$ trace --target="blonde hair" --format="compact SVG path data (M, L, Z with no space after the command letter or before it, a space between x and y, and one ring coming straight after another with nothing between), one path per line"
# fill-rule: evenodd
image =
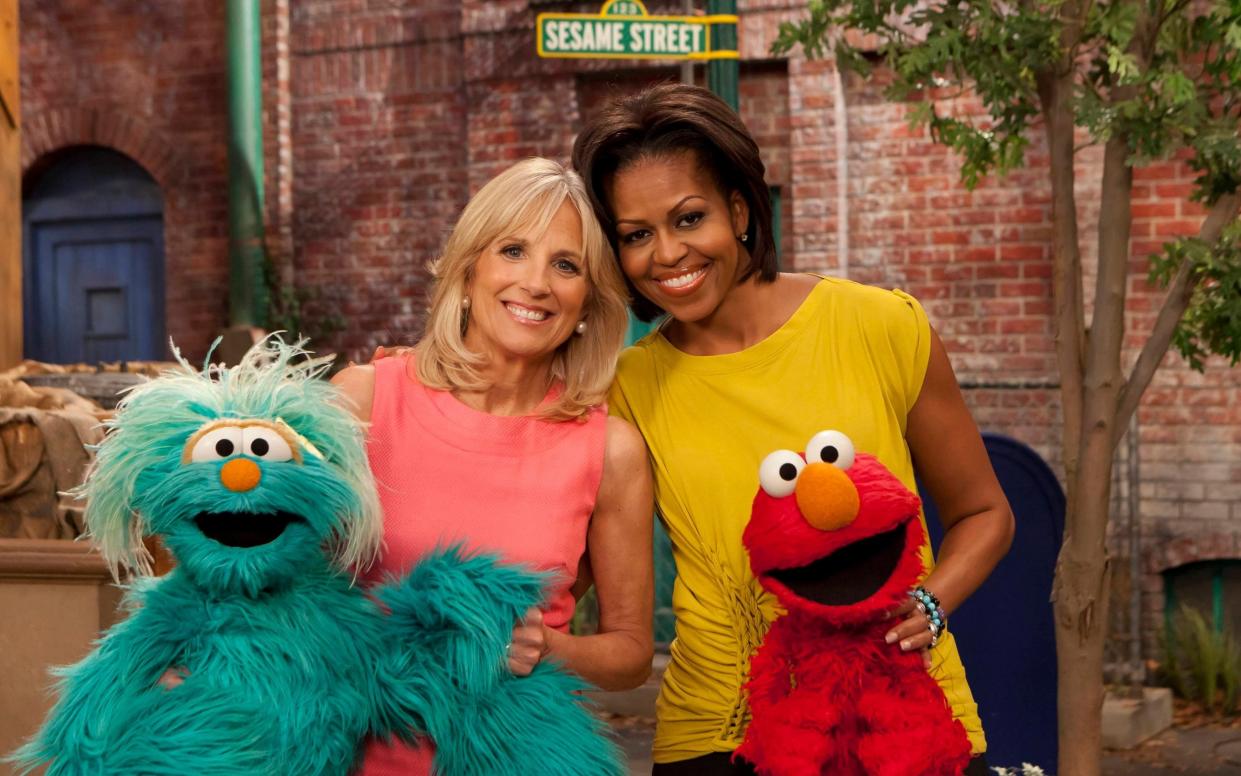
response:
M627 293L610 245L590 205L582 180L576 173L551 159L531 158L519 162L488 182L467 204L448 239L441 257L431 265L434 280L425 335L415 348L418 377L427 386L442 390L482 391L491 387L480 371L486 358L465 345L462 301L475 266L482 252L496 239L516 229L542 235L564 202L570 202L581 218L583 240L582 253L588 296L584 307L585 333L572 335L557 350L551 374L563 383L563 391L539 411L539 416L551 420L579 419L603 402L611 382L627 324Z

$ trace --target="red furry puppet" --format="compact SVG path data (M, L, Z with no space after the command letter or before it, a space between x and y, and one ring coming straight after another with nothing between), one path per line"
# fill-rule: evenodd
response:
M756 578L788 610L774 622L751 663L748 688L752 720L738 753L764 776L944 776L961 774L970 761L970 746L962 725L954 719L942 690L929 675L918 652L901 652L883 639L892 622L885 618L907 598L924 571L920 553L926 538L919 517L920 501L873 456L855 452L851 440L839 431L823 431L811 439L804 456L784 449L770 454L760 466L760 487L743 537Z

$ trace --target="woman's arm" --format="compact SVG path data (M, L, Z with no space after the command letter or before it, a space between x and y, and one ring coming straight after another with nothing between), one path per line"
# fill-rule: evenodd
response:
M596 635L573 636L544 627L545 654L563 663L570 670L604 690L630 689L641 684L649 675L653 653L653 573L652 548L653 510L651 477L645 444L637 430L623 419L611 417L608 422L603 474L587 538L587 549L599 606L599 629Z
M1012 512L991 466L982 438L965 404L941 340L932 330L930 359L921 392L908 417L906 436L917 470L936 505L945 531L935 568L922 585L938 598L946 613L953 611L977 589L1009 549L1015 527ZM928 647L931 638L925 617L916 611L911 600L895 614L908 616L888 634L888 642L900 641L902 649L913 650Z

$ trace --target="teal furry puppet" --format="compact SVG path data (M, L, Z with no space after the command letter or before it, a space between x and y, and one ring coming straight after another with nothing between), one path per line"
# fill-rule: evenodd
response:
M430 555L406 575L363 593L348 570L365 566L380 547L382 517L364 451L363 427L336 402L335 388L317 378L326 367L294 346L271 340L252 349L238 367L179 368L132 391L122 403L84 489L89 533L114 569L148 570L142 537L158 534L179 562L164 578L139 580L128 593L129 617L110 630L87 659L62 671L59 699L44 727L14 758L28 770L47 762L50 776L62 774L345 774L353 767L364 735L429 736L437 743L436 772L451 775L507 774L533 767L544 774L619 774L617 754L581 701L582 683L553 665L540 665L528 678L508 673L503 654L515 621L541 598L540 576L453 550ZM183 683L168 689L160 679L172 667L184 675Z

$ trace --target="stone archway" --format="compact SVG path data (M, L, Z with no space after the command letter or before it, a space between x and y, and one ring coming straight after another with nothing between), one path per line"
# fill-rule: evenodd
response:
M163 212L168 224L180 223L184 216L176 193L182 190L193 165L182 150L141 115L136 115L119 105L101 105L93 107L68 107L52 108L24 115L21 137L20 162L24 192L69 149L95 146L118 152L134 161L152 178L164 194ZM14 265L10 268L13 277L21 277L24 251L20 250L0 260ZM18 321L25 317L25 311L19 308L15 313ZM176 296L170 289L169 300ZM177 246L169 246L171 252Z
M59 108L25 116L22 134L21 162L23 177L35 169L40 161L58 149L74 146L101 146L114 149L133 159L150 173L165 191L171 190L180 180L188 168L176 147L141 118L129 113L119 106L107 108Z

